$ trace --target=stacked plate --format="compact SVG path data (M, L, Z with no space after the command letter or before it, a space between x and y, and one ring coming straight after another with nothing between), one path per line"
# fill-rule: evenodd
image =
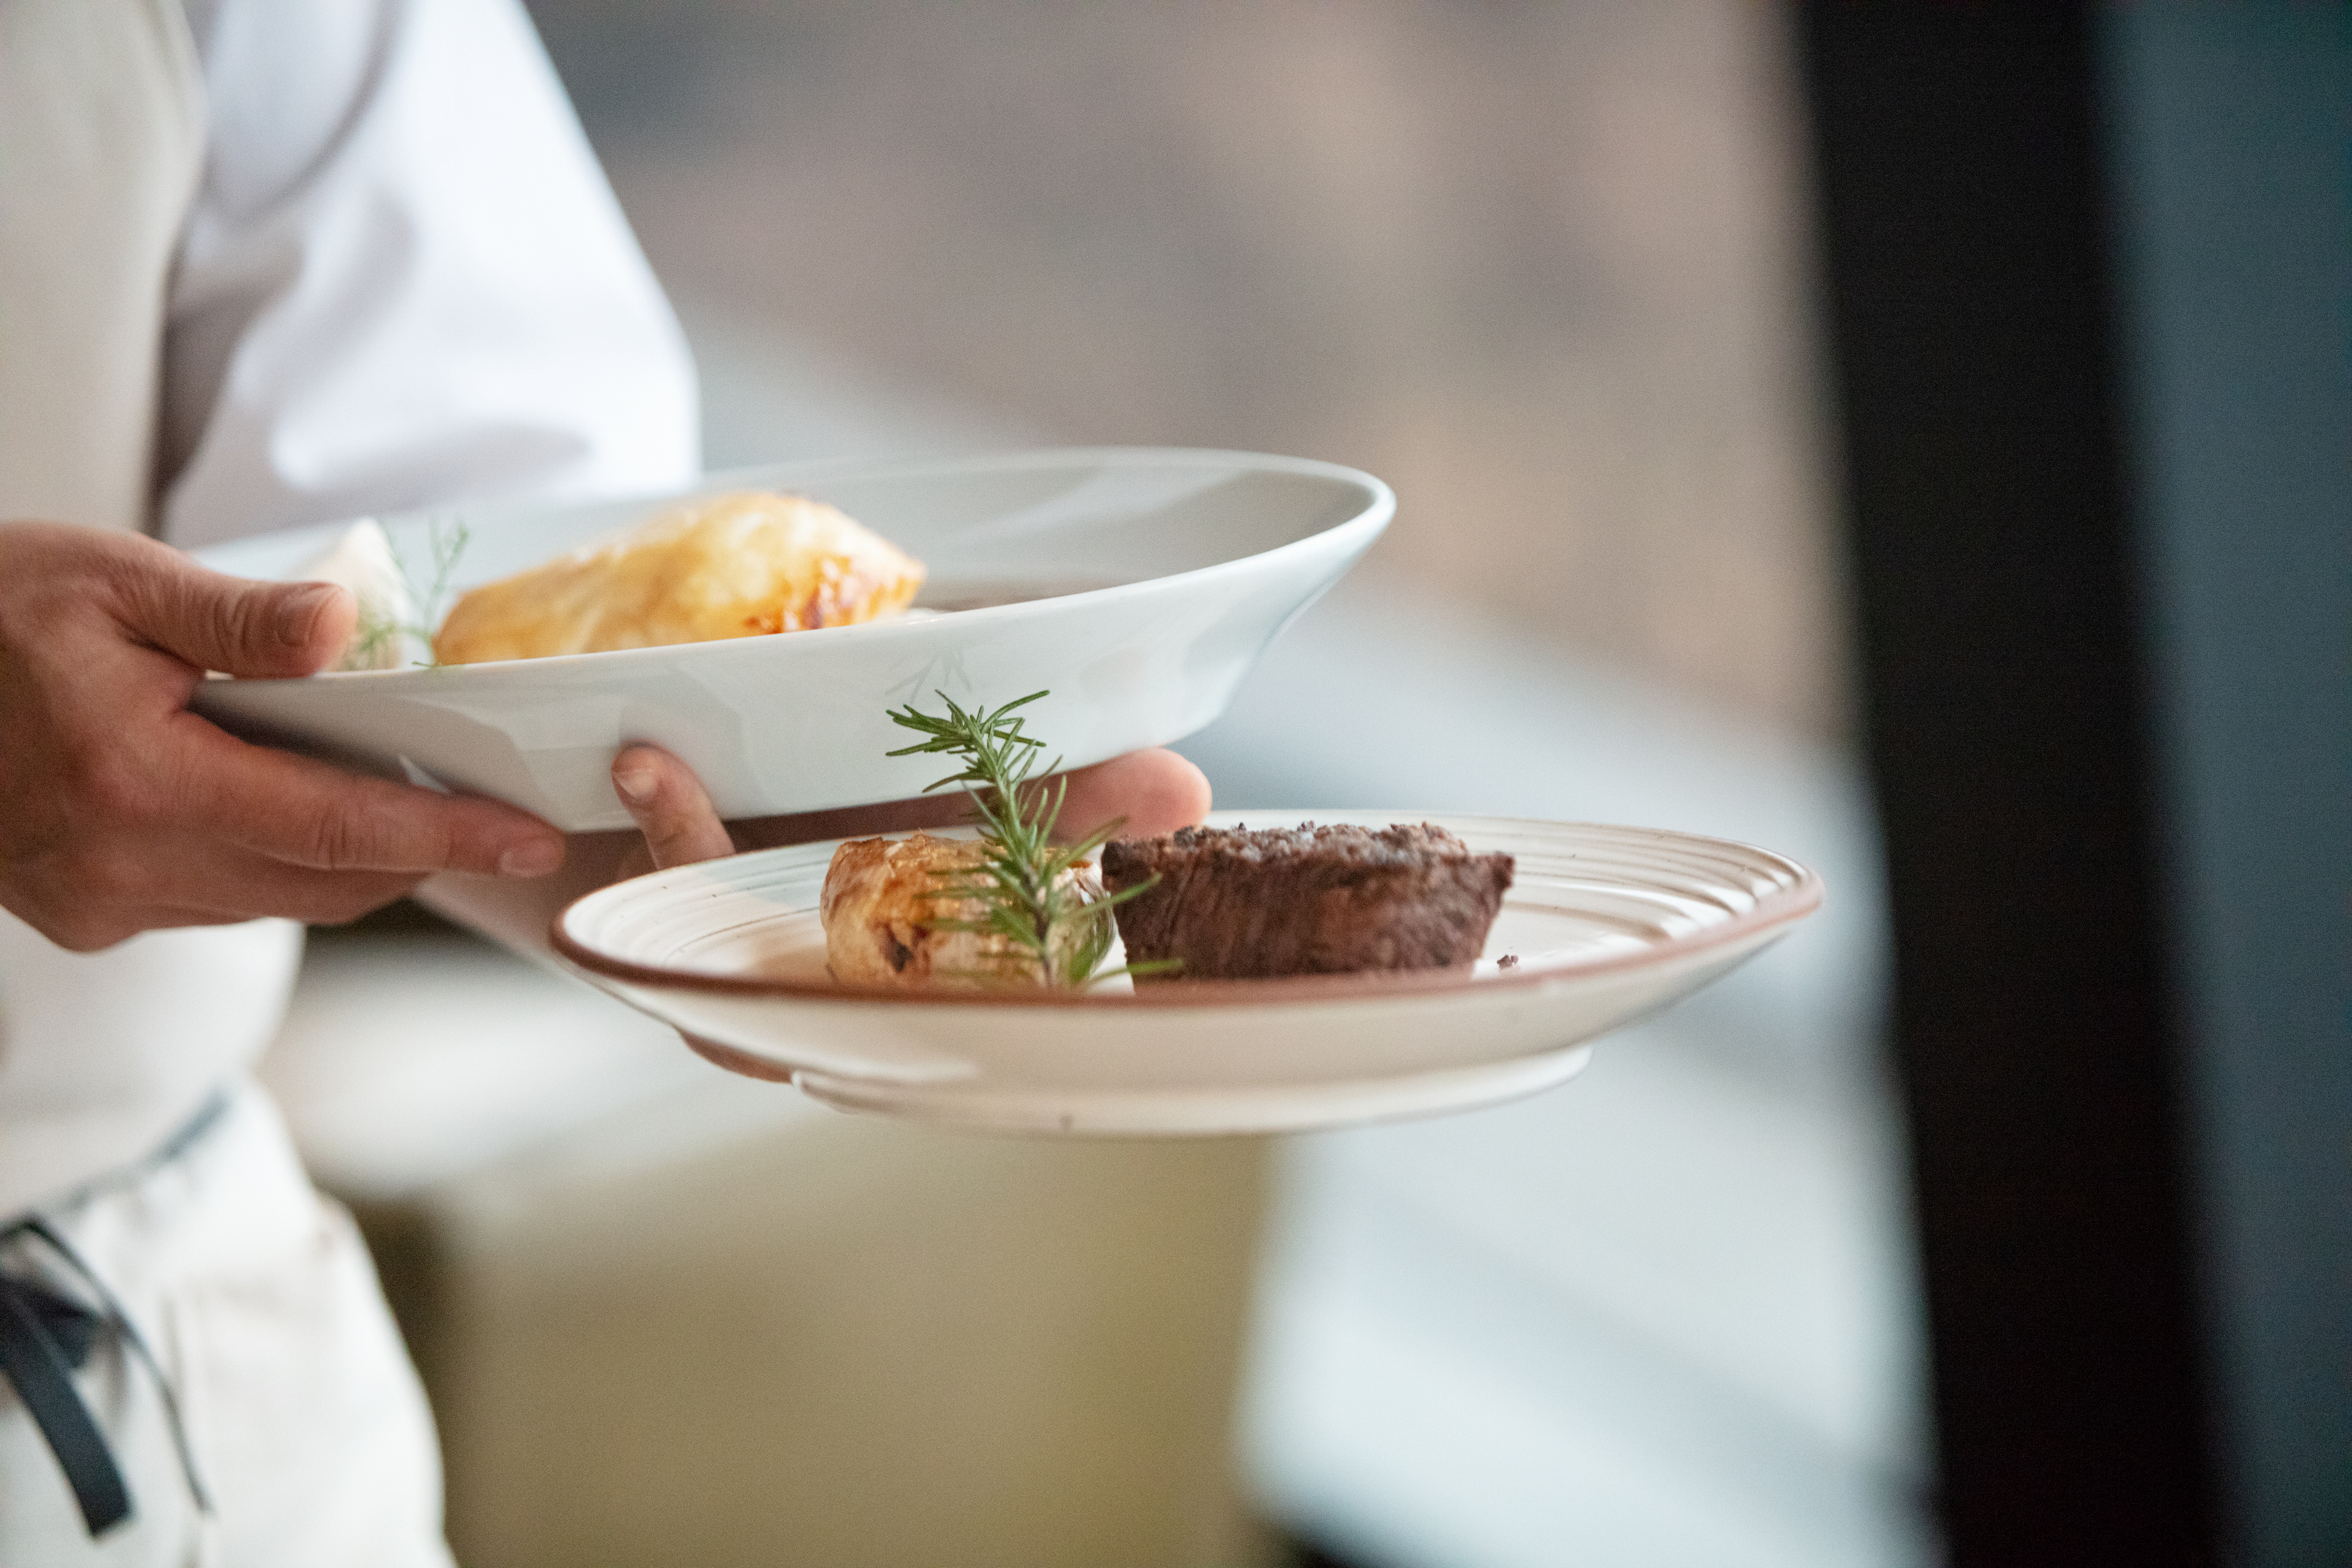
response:
M930 464L781 467L714 477L698 489L784 488L827 500L927 561L926 617L782 635L498 664L203 684L194 705L226 728L393 777L498 796L572 831L626 826L607 780L612 756L633 740L662 744L694 767L730 820L906 799L936 777L938 758L887 757L907 738L887 710L943 694L973 707L1049 688L1028 721L1071 768L1183 737L1216 717L1273 637L1351 566L1388 523L1394 499L1376 478L1324 464L1223 453L1094 450ZM1290 1129L1454 1109L1532 1092L1574 1075L1597 1035L1689 994L1784 933L1821 901L1817 878L1767 851L1660 831L1398 812L1248 812L1250 823L1432 821L1517 862L1517 876L1481 960L1470 970L1246 981L1114 982L1081 995L852 991L827 976L815 902L835 843L768 851L644 877L592 894L561 915L553 940L575 973L676 1028L712 1060L847 1107L970 1124L1069 1133L1200 1134ZM467 527L457 587L502 576L648 516L676 496L591 506L501 506L383 520L407 559L430 559L435 528ZM340 535L333 527L265 537L203 554L217 569L261 578L294 576Z

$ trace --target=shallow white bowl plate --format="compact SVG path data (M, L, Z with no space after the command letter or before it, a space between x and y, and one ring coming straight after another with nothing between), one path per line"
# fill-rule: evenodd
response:
M1574 1075L1597 1035L1686 996L1780 936L1821 902L1820 880L1796 862L1759 848L1663 831L1405 812L1284 810L1215 814L1215 825L1433 821L1477 850L1514 855L1516 880L1475 970L1223 982L1110 983L1083 996L853 989L829 980L816 903L834 842L759 852L641 877L583 897L557 920L555 945L590 980L684 1032L722 1066L782 1078L834 1104L962 1124L1076 1133L1193 1134L1287 1130L1456 1109L1530 1093Z
M335 674L298 680L204 682L193 706L226 728L387 776L472 790L516 803L568 831L628 827L606 776L618 747L639 739L666 746L694 768L729 819L908 799L939 776L938 759L884 756L910 738L885 713L909 701L938 712L937 690L969 705L1051 689L1030 719L1072 768L1185 737L1215 719L1274 636L1347 570L1388 523L1394 498L1376 478L1327 464L1238 454L1139 449L1047 452L952 462L790 465L709 476L687 495L741 488L787 489L829 502L925 560L930 574L918 605L953 612L918 619L684 645L443 668ZM382 519L404 560L429 564L433 521L463 521L472 536L457 573L459 589L502 577L651 516L676 495L618 503L462 507ZM278 533L198 552L215 570L262 579L288 579L341 536L342 524Z

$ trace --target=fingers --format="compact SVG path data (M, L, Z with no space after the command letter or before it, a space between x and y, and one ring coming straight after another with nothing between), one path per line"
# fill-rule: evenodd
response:
M239 922L268 914L321 925L347 922L403 896L419 879L415 873L332 873L295 866L216 841L179 838L144 841L80 857L76 863L72 900L52 906L36 901L16 911L59 946L73 951L96 951L146 929Z
M408 894L423 877L415 872L329 872L294 865L248 852L240 855L230 846L218 845L181 873L187 885L185 908L201 909L208 915L229 920L251 919L266 914L291 918L309 924L337 925L354 920Z
M447 870L516 877L546 876L563 862L564 842L554 828L513 807L479 798L445 796L425 789L349 774L328 764L236 740L194 715L183 715L177 729L182 747L172 787L175 816L269 858L320 870L426 873Z
M648 744L626 747L614 760L612 771L615 792L641 831L655 868L667 868L726 856L736 852L728 831L696 775L668 752Z
M895 802L737 821L730 824L730 833L744 849L763 849L834 839L846 839L957 826L970 821L970 805L961 791L942 791L933 795Z
M1163 748L1134 753L1066 774L1068 787L1055 836L1066 842L1077 840L1109 821L1124 816L1123 837L1151 837L1201 821L1211 805L1211 790L1205 777L1189 760ZM945 791L916 800L820 812L749 820L730 825L747 848L768 848L827 839L894 833L956 825L969 821L969 805L961 791Z
M144 929L273 914L321 921L347 920L399 894L422 873L448 868L525 877L551 873L563 860L563 841L548 825L509 807L353 776L321 763L242 743L183 707L189 686L204 667L257 675L297 675L324 664L349 635L356 612L348 593L326 585L257 585L207 571L156 541L90 528L0 523L0 902L63 945L88 950Z
M1152 837L1200 822L1211 806L1211 788L1204 775L1192 762L1170 750L1155 748L1131 753L1067 775L1067 790L1055 836L1066 841L1081 839L1110 820L1125 817L1121 836L1134 838Z
M215 670L243 677L299 676L317 672L332 661L348 641L356 623L357 603L347 591L329 583L258 583L208 570L174 551L160 549L126 557L116 570L116 585L124 601L124 621L141 638L201 670Z

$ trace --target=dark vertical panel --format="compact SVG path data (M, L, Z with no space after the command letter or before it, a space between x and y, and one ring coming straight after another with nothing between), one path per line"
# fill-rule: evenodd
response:
M2120 5L2104 15L2104 61L2117 185L2146 561L2179 984L2187 1006L2216 1343L2216 1414L2225 1439L2236 1559L2252 1568L2352 1564L2352 8L2272 3Z
M1830 327L1843 423L1867 731L1883 817L1895 932L1895 1032L1908 1106L1933 1354L1944 1529L1958 1567L2205 1562L2211 1535L2171 1029L2164 998L2143 685L2125 486L2090 27L2080 6L1813 4L1799 14L1815 140Z

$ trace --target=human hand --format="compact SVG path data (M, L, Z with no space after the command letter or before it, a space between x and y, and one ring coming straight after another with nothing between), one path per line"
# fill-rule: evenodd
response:
M950 825L963 820L968 808L961 793L945 793L913 801L738 822L730 834L693 772L668 752L648 744L625 748L613 764L614 789L643 833L643 853L634 870L665 868L723 856L748 848ZM1145 838L1201 821L1211 803L1210 786L1196 766L1174 752L1154 747L1068 773L1058 836L1073 840L1116 818L1125 817L1124 832Z
M648 744L624 748L612 765L615 791L640 830L573 834L561 873L530 881L438 875L416 890L426 906L519 952L549 955L549 925L569 904L590 892L644 872L792 843L949 826L964 821L968 806L960 792L880 805L722 822L694 773L669 753ZM1198 821L1210 806L1210 786L1195 767L1172 752L1148 749L1071 773L1062 823L1074 834L1125 815L1128 831L1148 837Z
M517 876L545 875L562 862L563 841L550 826L512 807L348 774L326 764L236 739L185 707L207 668L244 676L303 676L326 666L351 636L357 610L349 593L328 584L257 584L207 570L164 545L136 536L57 524L0 523L0 904L68 949L92 951L144 930L278 915L324 923L351 919L399 896L426 873L449 869Z

